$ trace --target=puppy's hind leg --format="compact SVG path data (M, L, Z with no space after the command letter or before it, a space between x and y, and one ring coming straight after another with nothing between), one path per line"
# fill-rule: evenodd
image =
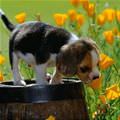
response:
M12 69L14 80L14 85L20 85L24 86L27 84L23 81L25 80L22 80L22 78L19 72L19 66L18 68L19 59L15 52L12 52Z

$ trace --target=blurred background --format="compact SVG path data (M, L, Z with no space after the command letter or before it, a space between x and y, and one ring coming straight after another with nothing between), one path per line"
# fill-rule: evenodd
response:
M102 80L100 79L96 80L90 87L85 84L86 99L90 116L91 119L98 120L120 120L120 0L84 0L86 1L90 1L92 6L89 11L85 12L87 11L82 6L76 7L69 1L77 1L75 0L0 0L0 8L5 12L6 16L10 19L13 24L19 24L15 17L21 13L25 13L26 17L25 21L29 21L38 20L38 16L40 16L40 20L55 26L57 25L55 20L54 15L58 13L62 14L61 16L62 18L64 13L68 15L68 11L71 10L77 12L82 20L77 21L81 24L76 30L76 22L71 22L69 17L66 22L62 27L66 29L79 35L92 37L97 43L100 48L102 54L101 57L103 61L101 61L101 66ZM0 81L12 79L12 76L8 56L8 49L10 32L6 29L1 20L0 21ZM22 70L26 78L30 78L34 76L32 71L22 62ZM96 14L92 16L90 16L86 13L92 11ZM106 11L108 12L105 17L101 14ZM116 11L118 11L118 19L116 16ZM97 21L97 17L100 17L99 21ZM52 72L51 68L49 71Z

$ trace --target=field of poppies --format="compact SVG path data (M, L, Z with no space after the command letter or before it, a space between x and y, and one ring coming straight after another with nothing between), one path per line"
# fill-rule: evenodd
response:
M79 36L90 37L95 40L98 45L100 49L100 57L101 59L99 63L99 67L101 72L100 78L94 81L90 84L85 86L86 99L88 107L89 115L92 120L120 120L120 0L116 1L110 0L0 0L0 7L5 11L6 15L10 18L12 22L16 24L20 24L26 21L33 20L43 21L56 26L62 27L78 35ZM5 29L1 21L0 22L0 81L4 81L12 79L12 74L10 68L8 56L8 39L10 35L9 31ZM32 79L34 77L34 73L30 66L26 65L22 60L21 62L21 70L24 77L28 79ZM48 72L52 73L52 69L49 69Z

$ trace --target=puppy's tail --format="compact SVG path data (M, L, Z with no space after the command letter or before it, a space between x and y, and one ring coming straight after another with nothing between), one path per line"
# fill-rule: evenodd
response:
M9 31L13 31L15 27L9 20L5 15L5 14L1 8L0 10L0 17L4 23L6 27L7 27Z

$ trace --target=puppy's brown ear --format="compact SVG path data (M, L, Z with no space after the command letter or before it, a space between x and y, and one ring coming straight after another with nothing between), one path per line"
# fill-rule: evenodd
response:
M80 52L82 52L81 47L82 49L81 44L77 44L75 45L65 45L61 48L61 52L58 54L56 64L57 62L57 69L64 75L74 75L77 73L77 69L78 59L80 63L80 58L82 61L83 57L83 54Z
M57 68L61 74L62 73L64 75L73 75L77 72L76 61L75 57L74 56L74 52L68 45L64 45L66 46L62 46L64 47L62 48L60 53L58 54L56 64L57 62Z

